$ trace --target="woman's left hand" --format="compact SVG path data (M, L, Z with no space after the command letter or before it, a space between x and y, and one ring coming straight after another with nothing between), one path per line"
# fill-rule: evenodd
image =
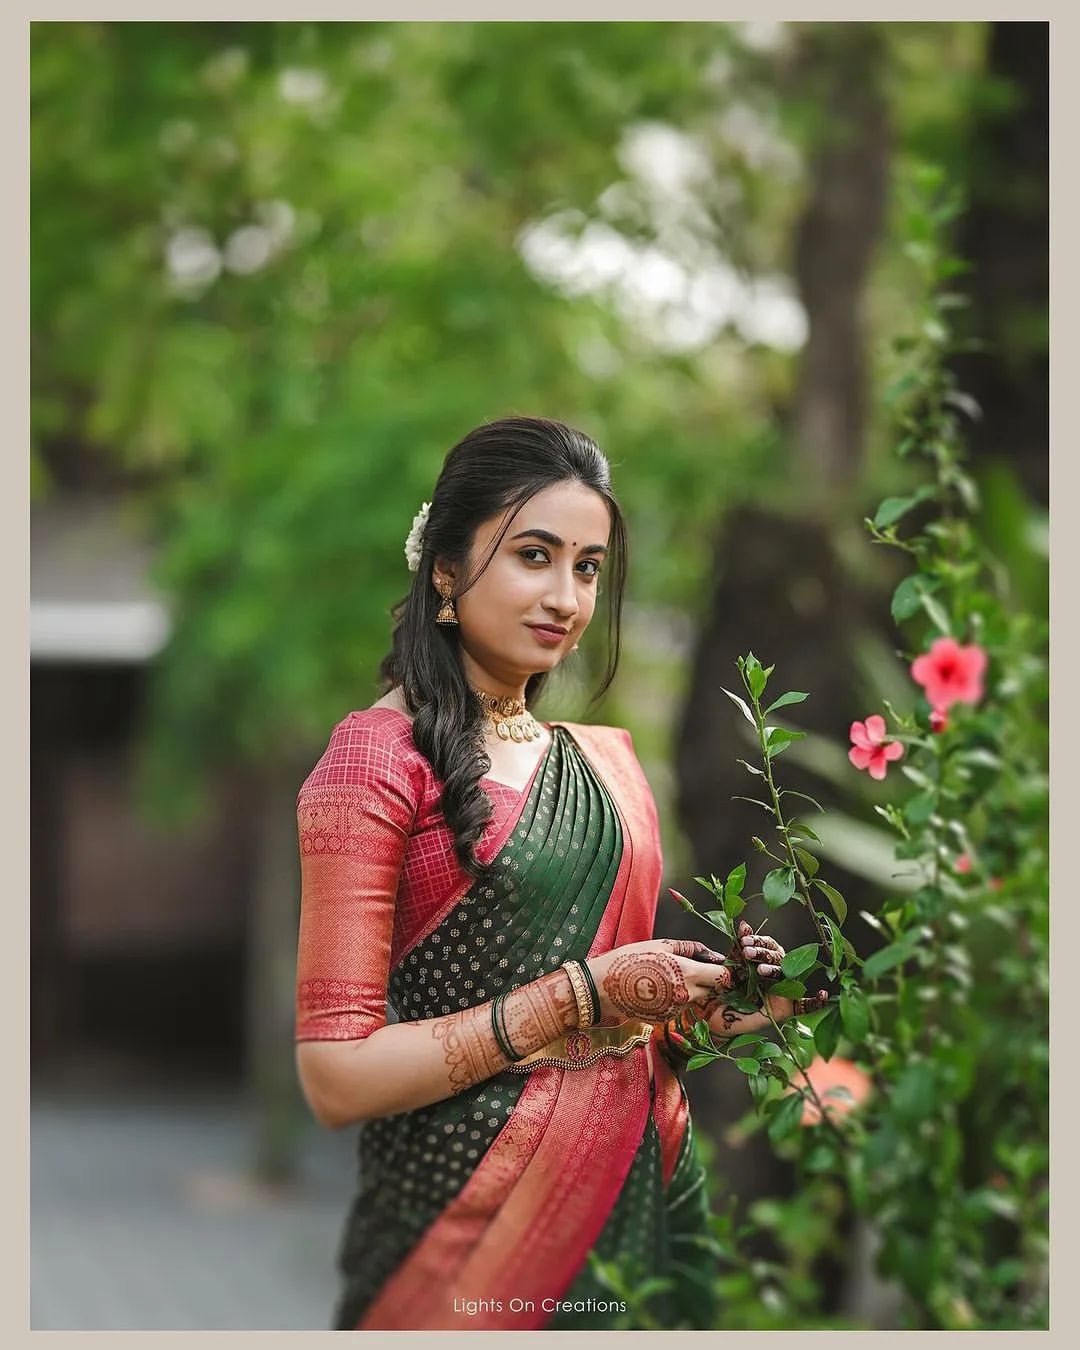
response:
M735 960L744 967L751 963L756 964L758 977L764 980L774 980L781 976L781 964L786 950L773 938L762 933L756 933L746 920L740 920L737 927L738 940L733 953Z
M755 933L748 921L742 920L737 927L738 939L736 960L741 959L744 967L750 963L756 964L759 977L763 980L775 981L782 975L781 964L786 950L774 939L762 933ZM785 1021L792 1016L800 1016L817 1011L827 1003L829 996L828 991L822 990L814 994L793 1000L777 994L766 993L765 1001L772 1016L777 1022Z

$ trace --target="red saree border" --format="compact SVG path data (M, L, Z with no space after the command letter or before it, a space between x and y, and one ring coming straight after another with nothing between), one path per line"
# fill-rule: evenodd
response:
M458 1196L431 1225L369 1306L357 1329L541 1329L554 1311L542 1304L565 1293L596 1240L625 1182L652 1106L660 1132L666 1185L685 1129L686 1101L677 1075L655 1054L655 1102L649 1100L648 1046L621 1059L606 1058L591 1069L568 1071L549 1066L532 1073L509 1119ZM630 735L622 729L556 722L567 729L610 792L622 823L624 845L613 891L589 954L651 937L662 867L655 802L633 753ZM477 1311L468 1313L469 1300L476 1300Z
M595 1071L565 1071L549 1067L535 1072L506 1126L464 1189L432 1226L413 1253L384 1286L357 1329L488 1330L541 1330L555 1309L543 1304L564 1294L596 1240L627 1177L643 1133L650 1106L645 1060L636 1054L625 1059L604 1059Z

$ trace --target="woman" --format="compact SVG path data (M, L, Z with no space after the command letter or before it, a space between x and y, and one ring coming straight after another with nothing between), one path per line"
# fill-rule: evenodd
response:
M615 1326L620 1306L595 1280L588 1253L670 1281L660 1315L668 1327L714 1325L703 1176L680 1075L688 1023L705 1016L719 1038L769 1024L763 1014L735 1015L719 997L734 981L723 955L698 942L651 937L662 866L655 805L626 730L535 718L531 712L552 670L576 649L594 614L601 574L611 574L606 690L615 675L625 563L624 525L603 453L586 435L551 420L512 418L481 426L453 448L405 546L414 585L396 610L392 649L381 667L384 697L341 721L297 798L302 872L296 1027L298 1075L315 1117L330 1129L362 1121L358 1186L338 1259L344 1280L335 1329L525 1329ZM743 924L741 955L767 979L778 974L783 948ZM792 1002L769 995L774 1017L791 1016Z

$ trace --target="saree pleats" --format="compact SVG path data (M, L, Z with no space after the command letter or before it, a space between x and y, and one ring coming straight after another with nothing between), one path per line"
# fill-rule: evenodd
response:
M701 1220L694 1203L678 1199L692 1181L696 1156L680 1110L686 1101L674 1072L657 1063L656 1103L650 1091L646 1046L623 1056L608 1055L582 1070L541 1065L525 1075L508 1070L432 1106L366 1122L358 1134L358 1187L338 1254L344 1284L333 1324L338 1329L537 1329L553 1324L549 1302L588 1282L587 1253L634 1251L649 1265L670 1262L685 1215L691 1232ZM650 936L655 877L640 871L631 887L633 831L645 828L620 800L620 810L587 755L562 725L552 725L552 741L487 879L475 883L391 971L386 995L400 1020L432 1019L480 1004L590 952Z

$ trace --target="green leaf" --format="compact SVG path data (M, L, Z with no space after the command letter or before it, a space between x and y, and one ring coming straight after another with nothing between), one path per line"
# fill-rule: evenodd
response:
M933 597L924 592L920 597L920 602L931 620L944 636L951 635L951 625L947 615L944 610Z
M768 676L752 652L747 657L744 669L747 684L754 698L759 699L766 685Z
M749 1056L735 1058L734 1062L739 1069L748 1076L754 1076L760 1073L760 1065L757 1059Z
M691 1057L686 1066L687 1070L693 1070L714 1062L717 1057L713 1055L705 1054L699 1054Z
M725 1044L725 1049L729 1051L752 1044L756 1046L762 1043L763 1039L760 1033L741 1033L729 1041Z
M757 723L750 708L742 698L725 688L721 687L722 691L737 705L751 726L757 729Z
M838 1006L832 1005L818 1022L815 1028L814 1035L815 1046L819 1054L826 1060L830 1059L838 1046L842 1023L840 1010Z
M775 815L774 808L769 804L761 800L739 794L732 796L731 800L742 800L752 804L756 804L760 806L769 813Z
M934 1068L926 1061L916 1061L907 1065L894 1085L891 1101L892 1109L896 1116L902 1120L913 1123L926 1118L935 1111L937 1094Z
M785 998L800 998L805 996L806 988L803 982L792 979L790 980L781 980L774 983L770 982L768 986L769 992Z
M931 790L918 793L910 797L903 807L903 814L909 823L916 825L925 823L936 810L938 798L936 790Z
M793 1034L786 1034L785 1039L788 1045L790 1057L795 1061L799 1068L804 1069L809 1065L815 1054L813 1043ZM791 1024L785 1024L785 1028Z
M847 904L842 894L829 884L814 877L813 884L821 890L829 900L838 919L841 924L847 919Z
M820 812L824 813L825 809L817 800L808 794L800 791L789 789L783 789L778 794L781 798L787 795L792 795L811 802Z
M812 1148L803 1161L803 1166L810 1172L824 1172L830 1170L837 1162L836 1150L827 1142L819 1142Z
M803 1100L799 1093L793 1093L781 1100L770 1120L767 1129L768 1136L773 1143L778 1143L794 1134L799 1128L803 1110Z
M819 867L819 863L817 858L806 850L796 846L794 851L800 862L803 870L807 876L812 877L817 871Z
M903 397L915 384L918 377L914 372L909 371L903 374L885 388L882 395L883 401L887 406L891 407L898 403Z
M879 506L873 520L875 527L882 529L898 521L913 508L934 495L936 488L931 485L924 485L908 496L886 498Z
M822 913L820 920L827 929L830 941L830 951L834 973L840 969L843 951L843 940L839 928Z
M778 727L769 728L766 743L766 755L771 759L776 755L782 752L789 744L805 738L806 733Z
M811 969L817 960L819 947L817 943L809 943L798 947L786 953L781 962L782 973L789 978L797 978Z
M801 702L808 698L809 694L801 692L789 691L782 695L772 703L765 710L765 716L767 716L775 710L779 708L796 704Z
M906 935L905 937L871 954L864 963L863 972L864 978L872 980L901 964L910 958L918 939Z
M765 1100L768 1092L769 1080L763 1073L749 1079L748 1082L752 1100L756 1106L760 1106Z
M870 1007L860 988L854 986L841 992L840 997L839 1011L845 1033L856 1044L862 1043L868 1034L870 1025Z
M747 868L745 863L741 863L729 872L724 884L725 894L741 895L745 883Z
M816 843L821 843L820 838L813 829L801 821L794 821L788 826L789 834L795 834L802 835Z
M767 905L771 908L777 908L786 903L794 893L795 887L795 881L793 869L786 867L774 869L767 874L763 883L763 896Z
M900 623L910 618L919 611L921 604L921 596L928 588L926 578L921 574L917 573L903 579L896 588L893 594L890 607L892 616L896 623Z

